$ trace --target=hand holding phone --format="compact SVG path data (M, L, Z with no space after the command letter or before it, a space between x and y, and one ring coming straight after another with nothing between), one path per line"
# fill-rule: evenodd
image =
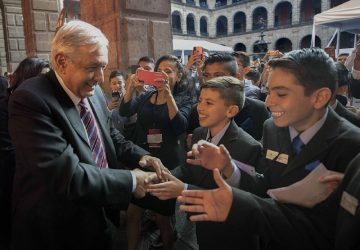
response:
M161 85L160 80L166 80L165 78L165 74L161 72L153 72L139 69L137 73L138 79L139 81L143 81L145 83L143 84L154 86L159 86Z
M120 98L121 97L120 92L116 91L114 92L112 92L112 101L118 101Z

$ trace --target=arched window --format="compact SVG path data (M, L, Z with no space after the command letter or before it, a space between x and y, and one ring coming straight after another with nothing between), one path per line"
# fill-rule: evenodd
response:
M172 14L172 29L174 33L182 33L181 22L181 17L179 12L178 11L174 11Z
M228 30L227 23L227 18L225 16L221 16L217 19L216 26L216 34L219 35L226 35Z
M246 17L244 13L242 12L237 12L234 16L233 28L233 32L235 33L239 33L247 31L246 30Z
M275 9L274 23L274 27L278 27L291 25L292 21L292 7L291 3L287 2L282 2L278 4L277 5Z
M200 0L199 3L200 7L203 8L208 8L207 0Z
M237 43L236 45L235 43L234 50L235 51L241 51L246 52L247 51L246 46L242 43Z
M186 17L187 31L188 34L192 34L192 35L196 34L195 31L194 16L193 14L188 14L187 19Z
M204 16L200 18L200 34L203 36L208 36L207 21L206 16L205 18Z
M227 4L227 0L216 0L215 4L215 8L223 6L226 6Z
M313 21L313 16L321 12L321 0L302 0L300 8L300 22L303 23L308 23Z
M308 35L304 37L301 40L300 46L301 50L303 48L309 48L311 45L311 35ZM315 36L315 47L317 47L321 48L321 41L319 37L317 36Z
M292 51L292 43L289 39L285 38L280 38L282 39L278 39L275 44L275 49L280 51L284 53L287 52Z
M259 7L255 9L253 13L253 30L266 29L267 27L267 10L263 7Z

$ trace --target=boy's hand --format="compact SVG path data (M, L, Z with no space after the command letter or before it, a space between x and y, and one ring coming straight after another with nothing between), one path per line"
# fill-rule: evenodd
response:
M180 210L186 212L198 213L189 217L191 221L225 221L229 214L230 210L233 200L233 195L231 187L222 179L217 168L213 172L214 179L218 186L218 189L208 190L186 190L182 192L182 196L179 196L177 200L182 203L185 203L185 205L180 205Z
M193 145L192 151L189 151L187 154L188 157L193 157L196 159L187 159L187 163L194 165L198 165L202 166L207 169L212 170L217 168L221 171L225 169L232 169L231 157L228 151L224 145L217 146L204 140L200 140L199 142Z
M179 180L171 174L166 173L165 172L164 177L167 181L156 184L153 184L147 185L146 192L152 193L151 194L151 195L155 196L161 200L167 200L169 199L178 197L184 189L184 183Z

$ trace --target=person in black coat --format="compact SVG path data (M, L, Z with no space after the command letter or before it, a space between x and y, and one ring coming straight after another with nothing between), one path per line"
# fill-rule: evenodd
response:
M344 173L347 165L360 152L360 129L338 116L328 105L336 86L336 70L333 60L322 50L313 48L289 52L281 58L268 62L271 69L267 86L268 94L266 103L272 113L272 119L267 120L264 126L263 153L259 169L263 168L264 178L260 179L256 194L233 188L231 195L221 199L213 200L215 192L194 192L188 191L190 197L180 198L181 202L194 204L198 206L185 206L181 208L185 211L202 213L191 218L195 220L211 220L217 217L216 221L226 221L229 227L239 232L252 232L260 234L266 241L268 249L331 249L334 244L334 238L336 226L331 217L336 216L338 204L334 203L332 195L326 199L312 207L302 207L277 201L267 196L267 190L286 187L299 182L309 175L315 168L322 164L329 170ZM225 165L226 161L221 164L214 159L221 159L207 150L204 145L198 145L202 151L194 151L195 159L189 160L198 166L204 161L206 168L213 169L217 166ZM301 147L294 145L299 139L303 141ZM212 207L216 204L215 209L208 210L209 200ZM224 149L219 156L227 153ZM200 155L207 155L203 160ZM223 184L220 189L225 190ZM222 212L216 211L220 207Z
M51 59L54 71L26 80L11 96L9 103L9 132L16 149L16 168L13 193L13 208L12 249L112 249L111 228L105 213L106 207L128 203L133 192L140 197L144 195L144 178L148 175L140 170L121 170L123 164L133 168L140 166L153 168L161 175L166 170L159 159L150 156L148 152L125 139L111 124L104 94L98 84L104 80L103 71L108 61L108 41L102 32L90 24L77 20L68 22L58 30L52 42Z
M270 117L270 115L265 105L262 101L246 97L244 107L240 111L234 118L234 120L238 126L242 128L254 138L259 141L262 137L263 131L263 125L265 121ZM230 54L226 53L213 53L205 60L203 69L204 73L203 72L204 82L218 76L232 76L238 78L238 66L235 57ZM195 128L199 127L198 116L195 104L192 109L189 120L189 125L187 133L190 135Z
M49 62L40 58L33 58L26 58L20 62L17 68L12 75L10 86L8 89L8 82L6 78L0 76L1 85L7 87L0 93L0 179L0 198L1 208L0 214L2 222L0 226L0 249L9 249L11 240L11 200L13 180L15 169L15 148L11 140L8 129L8 105L9 97L16 88L25 80L41 73L46 73L49 69Z

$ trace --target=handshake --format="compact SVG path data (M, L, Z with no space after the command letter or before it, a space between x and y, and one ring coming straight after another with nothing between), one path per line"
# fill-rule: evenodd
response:
M144 155L139 162L139 164L142 168L149 169L155 171L155 173L153 172L145 172L138 168L131 170L132 175L136 178L136 187L133 193L136 198L141 198L145 196L147 187L148 184L153 183L154 180L161 181L167 179L169 175L171 175L169 170L164 166L163 165L160 159L148 155Z

